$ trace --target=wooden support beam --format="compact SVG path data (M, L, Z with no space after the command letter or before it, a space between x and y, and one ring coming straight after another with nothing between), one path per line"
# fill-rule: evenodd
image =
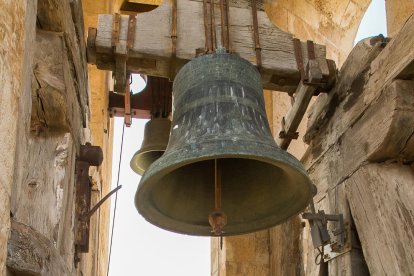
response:
M86 53L84 36L83 15L82 6L79 1L59 0L39 0L37 7L37 22L40 29L46 31L60 33L64 42L67 59L63 61L71 68L70 72L65 73L65 78L71 78L71 86L73 86L78 105L81 109L80 112L83 127L86 127L86 122L89 116L88 100L87 73ZM79 129L74 127L71 129Z
M150 12L137 15L134 44L128 54L128 59L126 65L128 73L141 73L153 76L168 77L170 73L172 51L171 46L171 30L172 10L170 1L165 1L162 5ZM263 10L257 12L262 60L262 81L264 89L290 92L294 92L301 79L297 66L291 34L281 31L272 24ZM205 47L205 42L203 12L203 5L201 1L189 0L178 0L177 19L178 17L176 55L176 70L196 56L196 52ZM99 20L97 30L90 33L88 40L88 63L96 64L99 69L115 71L116 65L116 59L113 52L112 37L113 15L99 15ZM252 21L252 11L247 7L230 6L230 33L232 49L242 57L256 65L256 57ZM315 57L319 64L323 77L323 81L327 82L332 76L332 70L329 70L325 47L321 45L315 45ZM127 41L128 18L122 16L120 21L119 42ZM217 38L221 37L221 32L219 6L217 2L216 9ZM309 59L306 43L302 43L303 64L307 63ZM222 46L222 41L218 39L218 46Z
M74 85L70 82L74 79L67 79L65 82L65 73L70 72L71 68L67 64L66 48L64 42L63 34L59 32L54 32L37 30L36 35L36 42L32 83L32 101L31 124L31 131L37 135L49 133L57 134L69 132L71 128L70 111L74 99L76 104L76 98L71 99L71 93L64 93L67 91L71 91L69 87Z
M414 258L414 192L412 186L414 175L410 167L394 163L389 164L383 163L381 164L369 164L362 167L348 179L345 182L347 197L359 236L366 261L371 275L414 275L414 270L413 262Z
M306 139L311 145L302 160L313 182L317 185L318 193L314 199L316 203L336 212L346 212L341 203L349 202L364 255L356 258L347 254L339 256L328 263L330 276L347 271L360 275L353 268L362 268L365 261L372 275L409 275L413 273L409 265L414 247L412 243L413 197L407 185L412 182L412 172L409 167L402 164L414 161L414 83L411 79L411 65L414 59L414 17L409 20L399 34L384 47L385 41L380 41L373 45L367 40L360 42L351 52L340 73L336 84L329 94L320 95L311 109ZM306 257L312 260L312 252ZM362 266L353 266L359 262ZM375 162L382 164L371 164Z
M279 133L279 139L277 139L278 144L282 149L286 150L290 144L292 139L298 139L298 133L296 132L303 117L306 112L308 106L318 87L318 83L320 83L323 77L320 69L316 60L309 60L307 68L307 72L308 80L306 84L302 81L299 85L295 93L294 103L286 116L282 118L281 129Z
M304 159L305 164L317 184L318 193L315 197L316 201L326 196L326 192L340 184L363 164L367 162L383 162L389 160L399 160L408 162L414 160L414 107L414 81L396 80L380 92L380 96L372 103L368 107L354 124L343 133L337 141L328 148L318 140L322 137L316 136L312 149ZM325 140L330 140L330 136L337 136L333 129L329 136L325 136Z
M335 86L329 94L318 98L318 101L313 105L309 119L307 132L304 138L305 142L319 143L323 144L322 148L329 148L349 127L353 125L370 105L379 95L382 89L389 84L395 79L403 79L408 80L414 78L414 48L410 45L414 45L414 15L406 23L399 33L384 47L385 42L380 41L373 46L370 45L370 40L361 41L350 54L347 60L343 66L340 73L340 78ZM321 141L315 136L324 137L324 133L335 133L335 135L329 135L329 139L325 139ZM333 121L332 118L338 118Z
M51 241L33 228L17 221L13 219L11 221L11 233L7 248L7 260L6 264L9 270L17 275L30 275L34 276L49 275L71 275L69 270L59 252Z

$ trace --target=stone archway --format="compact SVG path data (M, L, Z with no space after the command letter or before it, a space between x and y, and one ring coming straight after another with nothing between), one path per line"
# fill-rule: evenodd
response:
M268 15L274 24L283 30L291 33L301 40L312 40L316 43L326 45L328 58L334 59L338 66L342 65L353 46L354 39L360 23L365 12L370 4L371 0L358 0L354 1L350 0L343 1L337 0L313 0L307 1L293 0L273 0L266 3L265 8Z

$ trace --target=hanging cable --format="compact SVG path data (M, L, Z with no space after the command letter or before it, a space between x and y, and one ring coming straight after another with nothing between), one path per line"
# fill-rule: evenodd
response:
M113 213L112 224L110 241L109 252L107 270L107 276L109 276L110 263L111 259L112 248L114 231L115 220L116 214L117 200L118 196L118 192L116 192L115 197ZM123 123L123 126L121 140L121 144L120 151L118 169L117 178L117 182L116 187L118 187L119 186L120 172L122 157L123 149L124 135L125 127L125 123Z

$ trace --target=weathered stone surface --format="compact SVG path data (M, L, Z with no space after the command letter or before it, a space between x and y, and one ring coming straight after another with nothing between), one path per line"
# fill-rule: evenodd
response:
M343 1L333 0L329 1L325 0L310 1L290 0L283 0L279 1L267 1L265 7L267 13L274 24L280 28L293 34L297 37L303 40L313 40L314 42L326 45L327 49L327 57L336 61L338 66L342 65L353 46L354 38L364 13L370 2L365 0L355 1L349 0Z
M102 164L93 174L93 185L92 204L111 191L112 160L113 120L109 118L107 109L108 105L108 92L111 88L112 77L110 72L98 70L95 66L88 65L89 90L90 104L90 119L89 124L90 134L90 139L93 144L101 147L104 153L105 158ZM80 263L82 270L91 275L107 275L107 263L99 260L107 259L108 253L109 228L110 208L110 202L108 199L91 218L90 228L97 230L91 232L90 242L91 252L94 247L94 252L85 256L85 260ZM101 1L87 0L82 2L84 14L84 28L86 31L90 27L97 27L98 14L119 12L120 0L114 1ZM99 229L99 236L96 231Z
M269 275L269 234L268 230L258 232L241 236L228 237L224 238L226 258L225 275L229 276L232 275L241 275L252 276Z
M401 29L410 16L412 16L414 9L414 2L409 0L385 0L386 10L387 31L388 37L394 37Z

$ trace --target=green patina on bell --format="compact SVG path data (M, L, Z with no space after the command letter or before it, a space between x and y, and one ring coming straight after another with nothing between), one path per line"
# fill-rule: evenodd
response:
M173 89L173 118L169 142L165 153L146 170L139 185L135 198L135 204L140 214L153 224L170 231L192 235L207 236L214 235L209 219L215 223L225 225L220 235L235 235L257 231L279 224L303 210L309 203L312 197L313 187L302 164L294 157L277 146L271 134L265 111L264 101L259 72L252 64L234 54L219 53L201 56L187 63L176 76ZM220 210L217 211L217 190L215 186L217 163L220 167Z

